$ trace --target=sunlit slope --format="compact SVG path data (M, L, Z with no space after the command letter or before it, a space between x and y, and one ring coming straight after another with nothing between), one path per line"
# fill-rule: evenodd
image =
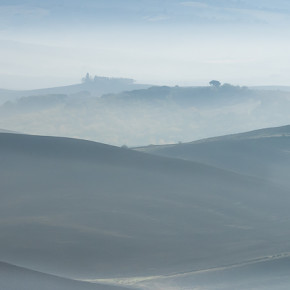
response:
M1 133L0 138L0 176L1 192L0 215L0 259L9 262L46 272L73 277L96 278L139 275L152 275L199 269L234 263L261 256L283 252L290 250L289 213L290 197L289 192L273 186L263 181L193 162L156 156L93 142L72 139L8 134Z
M30 270L12 265L6 263L0 262L0 289L7 290L72 290L124 290L128 288L109 286L89 283L71 280Z
M174 145L156 146L150 146L141 148L137 148L137 150L163 156L167 156L200 162L241 173L260 177L277 181L281 181L284 183L289 183L290 177L290 126L272 128L264 129L244 133L206 139L194 142Z
M184 273L155 278L148 280L141 281L136 284L144 289L170 289L174 290L185 289L227 290L242 290L246 289L265 290L288 290L290 286L290 279L289 275L290 267L290 260L289 256L282 256L267 257L255 260L244 263L209 269L188 273Z

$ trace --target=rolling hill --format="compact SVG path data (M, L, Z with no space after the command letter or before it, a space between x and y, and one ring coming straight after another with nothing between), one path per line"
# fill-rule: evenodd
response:
M124 290L129 288L109 286L99 284L84 282L68 279L46 274L16 266L6 263L0 261L0 289L11 290L40 290L38 289L47 290Z
M229 135L218 137L205 139L193 142L173 145L155 146L151 146L136 148L136 150L153 154L178 158L199 162L222 168L244 174L272 180L278 182L282 182L289 185L290 159L290 126L283 126L281 127L269 128L238 134Z
M195 162L151 155L131 150L83 140L0 133L0 176L1 192L0 215L0 260L42 272L72 278L93 279L161 275L193 271L248 261L263 256L274 255L290 251L289 212L290 198L289 191L258 178L251 177Z

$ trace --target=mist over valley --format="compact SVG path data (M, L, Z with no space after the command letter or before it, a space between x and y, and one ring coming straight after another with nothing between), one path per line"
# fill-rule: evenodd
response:
M147 88L128 90L128 85L132 88L146 87L129 80L104 78L97 78L88 80L79 85L49 89L24 92L13 92L14 97L0 105L0 123L2 127L9 130L31 134L73 137L116 145L138 146L152 144L165 144L191 141L209 137L289 124L290 120L288 110L290 99L290 92L281 90L259 90L227 84L219 86L189 87L147 86Z
M286 290L290 289L290 68L290 2L283 0L211 0L195 1L173 0L60 0L0 0L0 290L245 290Z

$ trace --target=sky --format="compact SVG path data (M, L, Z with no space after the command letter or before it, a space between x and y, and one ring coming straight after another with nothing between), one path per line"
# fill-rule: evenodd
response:
M207 85L210 80L214 79L237 85L290 85L290 32L288 28L290 23L290 2L282 0L207 0L201 1L159 0L32 0L0 0L0 88L13 89L29 89L58 86L78 83L88 71L91 75L134 78L138 83L169 85Z

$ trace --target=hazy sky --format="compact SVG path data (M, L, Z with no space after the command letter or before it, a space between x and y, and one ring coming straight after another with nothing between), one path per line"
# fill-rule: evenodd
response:
M96 75L133 78L142 83L192 85L202 85L213 79L240 85L269 84L290 85L290 33L289 29L290 19L290 0L215 0L193 1L167 0L48 0L0 0L0 88L10 88L14 89L48 87L79 82L82 76L87 72Z

